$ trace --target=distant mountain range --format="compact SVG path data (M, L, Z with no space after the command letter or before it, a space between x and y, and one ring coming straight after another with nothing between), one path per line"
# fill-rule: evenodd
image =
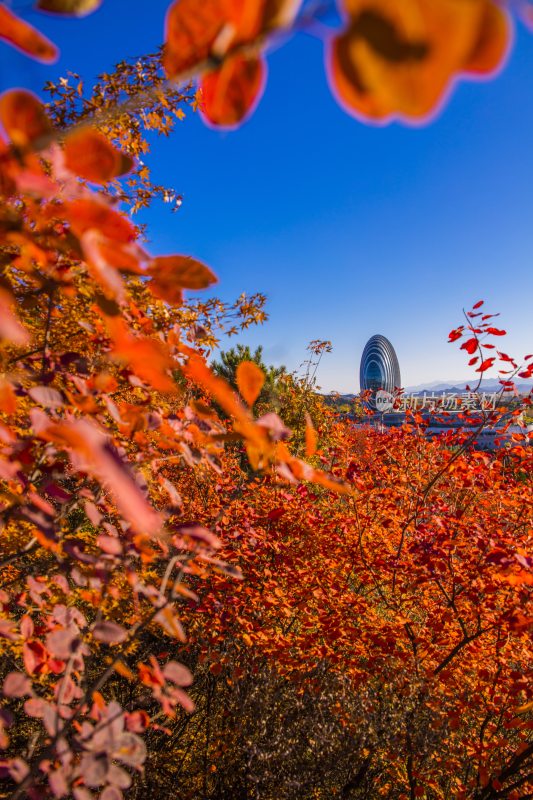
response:
M451 393L461 393L469 390L465 387L469 386L472 390L476 385L475 380L442 381L436 381L405 387L404 392L407 394L432 393L436 394ZM484 379L481 384L479 391L488 393L500 391L502 386L497 379ZM519 393L523 395L527 394L533 390L533 382L515 377L514 382ZM339 395L348 400L356 397L356 393L348 393Z
M410 394L422 393L425 392L439 394L451 392L462 392L467 391L467 385L472 389L476 386L476 379L468 380L446 381L437 381L405 387L405 393ZM479 391L484 392L492 392L499 391L503 388L498 379L484 379L481 384ZM514 378L514 382L520 394L528 394L533 388L533 382L518 378Z

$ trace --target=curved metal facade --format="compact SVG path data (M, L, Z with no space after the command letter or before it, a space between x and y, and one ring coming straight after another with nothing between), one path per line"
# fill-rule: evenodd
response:
M394 348L387 338L381 335L375 335L370 338L365 347L362 355L360 369L360 383L361 391L371 390L374 395L380 388L393 394L396 389L401 387L401 380L399 364ZM370 400L370 407L375 408L373 396Z

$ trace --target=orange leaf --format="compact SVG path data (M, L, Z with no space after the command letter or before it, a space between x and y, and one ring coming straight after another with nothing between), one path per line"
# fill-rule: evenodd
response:
M98 242L98 249L101 257L107 264L115 269L127 274L133 274L144 275L145 272L140 263L147 259L147 255L136 243L126 244L120 244L115 241L111 241L104 237L100 236Z
M204 0L200 3L196 0L175 0L167 12L165 27L165 47L163 59L163 65L169 77L174 77L184 70L188 69L208 57L215 42L227 21L228 17L225 11L223 0Z
M10 292L0 287L0 340L5 339L17 345L24 345L29 339L29 335L26 330L19 321L17 315L11 310L14 303L14 299Z
M75 235L79 237L87 230L95 228L102 234L109 239L123 243L132 242L136 237L134 228L130 221L123 215L114 210L104 202L90 198L81 198L67 204L64 210L65 218L69 221Z
M0 121L8 137L12 143L19 147L23 147L50 133L52 129L51 123L46 114L42 103L33 93L23 90L16 89L4 92L0 98Z
M33 536L43 548L52 552L58 553L61 549L59 543L53 539L45 535L42 531L35 527L33 531Z
M117 673L128 680L132 681L136 678L134 674L129 668L122 660L117 660L114 664L113 668Z
M107 317L106 323L114 343L111 354L116 359L126 362L135 374L159 391L175 393L177 390L176 385L167 372L176 366L162 341L147 337L135 336L131 334L121 317Z
M263 91L266 79L266 62L261 58L236 54L225 61L220 68L204 75L201 83L202 97L202 113L207 121L215 126L234 127L240 123L253 112Z
M294 19L303 0L254 0L226 0L226 12L234 31L234 42L241 42L252 41L262 33L281 27L290 25Z
M173 77L213 55L219 58L225 55L231 47L244 42L251 42L263 32L290 25L297 13L302 0L223 0L204 0L200 3L195 0L176 0L167 13L165 38L166 42L163 63L168 75Z
M12 383L3 378L0 381L0 410L8 415L14 414L17 408L18 402Z
M55 443L58 447L72 452L72 465L77 469L95 476L112 494L119 510L132 524L135 529L143 533L155 533L161 528L162 518L149 503L126 465L111 447L105 435L94 425L84 420L71 421L50 425L39 433L40 438Z
M228 383L214 374L200 357L196 355L191 355L187 362L181 368L186 377L198 384L208 392L218 403L224 410L228 414L240 422L246 424L251 424L251 419L248 412L239 400L234 392Z
M155 258L151 263L148 272L152 277L152 281L148 285L154 295L172 304L179 304L182 299L181 289L197 290L206 288L216 282L216 277L208 267L193 258L185 256L164 256Z
M305 434L305 444L306 456L309 457L313 456L315 454L317 447L317 434L316 430L313 425L310 415L306 411L305 417L306 421Z
M130 171L133 165L133 159L118 149L102 134L92 128L84 128L67 135L64 148L65 164L69 170L82 178L95 183L105 183Z
M493 2L486 2L484 6L484 11L477 38L470 54L463 67L465 72L476 74L490 74L500 67L507 53L510 42L510 27L509 18L502 8L498 7Z
M115 299L120 302L124 299L124 286L120 275L114 267L108 261L102 247L105 240L97 229L89 229L79 238L83 248L85 260L89 271L92 276L101 286L107 295Z
M241 395L249 406L253 406L260 393L265 381L265 375L262 369L255 363L251 361L244 361L238 364L236 372L236 379L238 388Z
M53 63L58 58L58 51L54 44L37 30L14 14L4 4L0 3L0 40L6 41L29 56L46 63Z
M360 117L383 121L398 117L420 120L433 112L445 96L454 78L462 72L479 70L490 62L492 70L503 57L500 26L493 18L493 13L499 13L490 0L402 0L401 4L395 0L344 0L349 19L346 31L335 39L329 55L330 81L337 97L350 113Z

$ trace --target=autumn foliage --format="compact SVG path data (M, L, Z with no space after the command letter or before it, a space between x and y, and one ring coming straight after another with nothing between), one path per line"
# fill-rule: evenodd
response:
M428 440L416 415L390 434L361 429L334 413L314 391L314 371L303 377L281 375L276 409L264 398L265 372L251 359L237 365L234 387L207 364L219 337L265 320L263 296L240 297L232 304L190 297L217 282L213 270L187 253L153 257L130 214L157 196L180 199L150 182L149 172L136 160L144 148L143 129L168 134L186 106L198 106L209 124L236 126L254 110L266 81L268 44L313 22L313 11L292 0L177 0L168 7L163 53L139 62L147 81L124 61L85 99L82 81L74 91L49 84L50 104L17 87L0 96L0 357L0 506L3 538L0 604L3 703L0 712L1 773L6 797L120 800L121 796L173 796L225 798L526 798L533 793L531 665L531 456L526 434L516 434L510 446L489 456L471 448L477 431L496 419L487 411L472 434L442 442ZM326 65L333 91L350 112L367 121L421 121L439 107L456 78L493 74L505 60L513 24L506 8L489 0L348 0L339 4L343 25L326 44ZM520 363L498 348L504 332L478 302L448 338L459 341L478 377L495 364L500 367L502 398L513 394L514 376L532 377L532 356ZM47 64L57 56L54 44L0 2L0 40ZM96 0L39 0L42 12L80 16L99 6ZM331 343L315 341L310 352L319 359Z

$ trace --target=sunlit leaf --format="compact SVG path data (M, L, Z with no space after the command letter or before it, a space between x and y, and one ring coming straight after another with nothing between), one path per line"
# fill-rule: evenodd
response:
M421 121L434 111L444 99L454 78L468 71L482 72L493 71L502 61L508 36L505 13L489 0L409 0L399 3L394 0L345 0L344 5L348 19L345 32L335 38L329 54L330 83L340 102L354 115L378 121L387 121L396 117Z
M216 277L208 267L191 257L177 255L175 256L163 256L153 259L148 270L152 278L149 284L150 289L154 295L173 305L179 305L182 301L182 289L200 290L208 287L216 282Z
M165 345L159 340L152 338L132 335L120 317L108 317L107 323L113 343L111 354L114 359L127 363L136 374L156 389L163 392L176 392L176 385L168 373L175 366Z
M313 456L315 454L317 446L317 439L318 439L316 430L312 422L310 415L306 411L305 420L306 418L305 435L305 442L306 456L309 457Z
M255 362L249 361L243 361L238 364L236 372L236 376L237 386L241 395L250 407L253 406L260 393L265 381L265 375L263 371Z

